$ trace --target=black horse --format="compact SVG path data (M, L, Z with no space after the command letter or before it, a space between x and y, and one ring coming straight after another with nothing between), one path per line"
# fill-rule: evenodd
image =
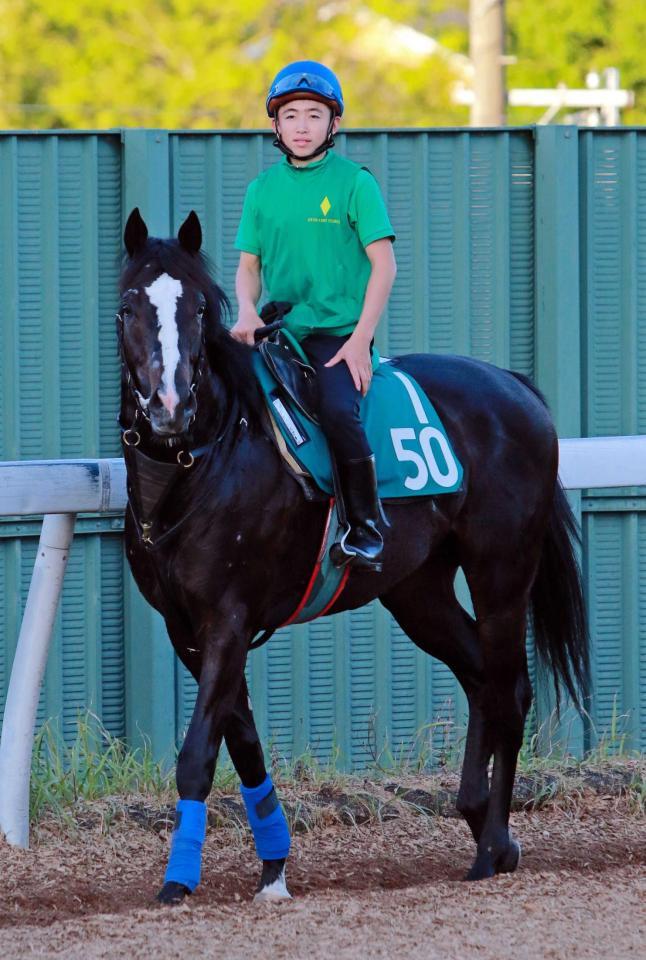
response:
M177 762L177 786L181 800L205 801L210 790L222 737L245 788L262 784L267 773L243 673L250 644L260 630L273 630L291 615L304 591L316 557L327 505L307 500L276 447L251 367L252 348L234 342L221 322L228 300L210 277L208 260L200 251L202 236L199 218L191 211L174 239L151 238L137 208L128 217L117 323L122 362L121 413L131 503L126 518L126 552L141 593L164 617L176 654L199 683L194 713ZM558 439L544 399L525 377L462 356L410 355L394 361L423 387L439 412L466 474L461 492L385 506L383 573L351 572L347 587L330 613L356 608L378 597L415 644L450 666L468 697L469 719L462 778L457 802L478 847L467 879L481 879L517 869L521 848L509 832L509 812L518 752L532 695L525 646L528 617L532 620L537 651L576 703L588 680L588 638L579 572L572 545L577 526L557 477ZM476 618L469 616L455 598L454 578L461 565L470 590ZM259 890L271 886L285 867L281 859L264 861ZM178 902L191 888L168 880L158 896L162 902Z

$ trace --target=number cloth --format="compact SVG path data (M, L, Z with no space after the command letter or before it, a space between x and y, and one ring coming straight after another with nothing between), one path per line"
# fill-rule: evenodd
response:
M241 784L240 791L244 801L250 826L253 833L257 854L262 860L275 860L287 858L290 848L290 835L286 819L277 797L271 777L268 773L265 780L256 788L248 788Z
M379 239L395 237L377 181L368 169L329 150L321 160L299 168L292 166L285 157L249 183L235 243L237 249L260 257L267 299L293 303L292 309L285 319L285 326L299 341L315 331L337 335L347 335L353 331L359 319L371 270L365 246Z
M396 365L383 360L374 374L368 395L361 400L361 417L370 446L375 453L379 495L384 500L452 493L460 489L463 477L463 469L453 449L438 415L428 397L410 375L399 370ZM280 388L259 354L255 352L253 356L254 368L270 410L291 454L312 477L321 490L330 495L334 490L328 444L321 429L299 412Z
M200 879L202 845L206 834L207 809L205 802L190 800L178 800L176 807L175 826L172 835L170 856L165 876L165 882L173 881L183 884L192 892L199 883Z

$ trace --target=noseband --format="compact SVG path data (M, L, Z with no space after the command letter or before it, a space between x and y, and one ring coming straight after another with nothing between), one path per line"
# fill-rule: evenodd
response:
M150 399L145 400L135 385L126 354L124 342L124 322L121 310L116 312L118 348L122 368L130 395L135 404L135 415L131 426L125 427L121 422L123 443L128 447L137 447L142 439L136 427L140 416L150 424L151 420L148 410ZM206 358L206 350L203 324L201 324L201 336L200 349L194 371L194 375L189 389L195 401L195 413L191 416L188 426L193 424L197 411L197 390L204 372L204 366ZM190 451L180 450L177 455L177 463L188 469L193 465L195 457ZM180 438L172 437L162 442L171 447L182 441Z

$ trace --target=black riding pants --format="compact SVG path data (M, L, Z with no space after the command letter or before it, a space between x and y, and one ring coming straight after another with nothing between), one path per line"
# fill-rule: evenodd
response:
M313 334L302 340L301 345L317 375L318 411L321 426L334 455L339 462L368 457L372 454L360 416L361 391L356 388L346 363L342 361L327 369L324 364L333 357L350 336L335 336L327 334Z

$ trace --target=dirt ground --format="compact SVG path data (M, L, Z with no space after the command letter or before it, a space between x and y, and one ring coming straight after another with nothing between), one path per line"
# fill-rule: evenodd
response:
M4 889L0 914L0 953L2 957L137 958L294 958L298 960L398 957L429 960L568 958L626 960L643 956L646 939L646 823L633 799L606 782L538 806L521 797L512 816L513 831L523 844L523 859L518 873L475 884L461 882L475 851L466 825L450 812L455 783L447 782L431 793L406 785L368 786L349 797L333 787L281 792L296 830L287 876L294 901L272 907L251 902L259 869L246 829L236 824L241 809L234 798L212 799L201 884L185 905L171 910L153 904L165 868L171 807L143 798L80 804L70 824L45 819L32 834L32 850L18 851L0 840L0 873Z

